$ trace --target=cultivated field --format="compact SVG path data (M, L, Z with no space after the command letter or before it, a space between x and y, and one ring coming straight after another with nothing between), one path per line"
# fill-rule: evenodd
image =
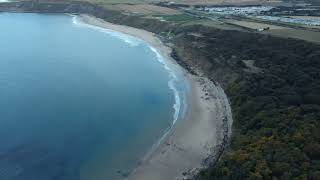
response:
M316 16L290 16L288 17L294 18L308 20L316 20L320 21L320 17Z
M281 37L290 38L300 39L312 42L319 43L320 43L320 32L310 31L311 30L298 29L287 27L262 23L263 22L257 22L234 20L227 20L228 23L231 24L254 30L256 30L269 27L271 29L262 32L260 33L268 34Z
M290 38L301 39L307 41L316 43L320 44L320 32L316 32L304 30L298 29L293 29L289 28L291 29L276 29L264 32L264 33L276 36Z
M116 4L118 5L114 5L114 7L119 9L120 10L131 13L137 13L146 15L163 14L170 15L181 14L179 11L172 9L164 7L162 7L150 4L137 4L133 5L125 4Z
M230 21L226 21L226 22L236 25L251 29L255 30L264 28L268 28L269 26L270 30L277 29L288 29L288 28L280 26L273 25L261 23L256 22L244 21L232 20L228 20Z

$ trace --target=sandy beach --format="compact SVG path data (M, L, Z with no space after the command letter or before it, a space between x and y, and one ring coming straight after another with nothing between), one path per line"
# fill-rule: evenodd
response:
M175 125L161 143L158 148L151 152L148 156L144 157L140 164L126 178L132 180L160 180L181 179L189 177L196 173L200 169L207 166L206 159L215 154L219 145L223 142L224 136L231 134L231 127L232 119L230 107L226 96L220 86L216 85L204 77L191 75L185 71L185 76L188 80L190 84L190 89L187 101L188 105L186 114L184 119L179 119ZM81 20L85 23L120 32L137 37L145 41L155 48L167 60L175 64L175 60L170 57L171 49L163 44L153 33L147 31L126 26L112 24L88 15L81 15Z

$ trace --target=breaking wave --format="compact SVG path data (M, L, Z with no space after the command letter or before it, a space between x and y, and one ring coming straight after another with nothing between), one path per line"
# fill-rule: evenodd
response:
M157 58L157 59L164 67L169 73L170 79L168 83L169 88L173 91L175 100L175 104L173 106L174 109L173 122L172 124L174 125L178 119L179 117L181 106L181 98L179 94L179 90L177 89L176 84L178 80L178 78L173 70L171 69L157 50L151 46L149 46L152 51L156 54Z
M117 38L127 43L131 46L137 46L143 42L139 39L133 36L132 36L122 33L112 30L104 28L97 26L92 25L85 23L80 20L79 21L79 17L75 15L70 15L73 17L72 20L73 24L76 24L74 25L85 27L102 32Z
M169 66L166 61L156 49L150 45L151 44L146 43L153 53L154 52L156 55L157 59L169 73L170 79L168 83L168 87L173 91L174 95L175 102L173 106L174 111L172 124L170 128L176 123L178 119L180 114L181 104L181 98L179 92L179 91L176 85L178 84L179 80L177 76L175 71L171 68ZM121 40L127 43L131 46L137 46L144 42L144 41L138 38L123 33L108 29L88 24L81 21L77 15L69 15L73 17L72 20L73 24L84 27L90 28L107 34L120 39Z

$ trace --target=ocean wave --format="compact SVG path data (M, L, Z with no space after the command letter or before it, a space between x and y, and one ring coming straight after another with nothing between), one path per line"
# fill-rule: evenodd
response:
M173 91L175 102L173 106L174 111L172 124L166 129L165 129L163 134L159 140L153 145L150 152L157 148L169 133L171 129L175 124L179 118L179 116L183 117L186 111L187 106L185 94L181 94L178 92L187 91L187 89L181 90L177 87L180 81L183 82L182 79L178 78L177 74L179 69L175 69L173 64L169 64L164 58L158 51L157 49L156 49L146 42L138 38L119 32L92 25L88 24L85 23L80 20L78 20L78 16L69 14L74 18L72 18L73 24L86 27L106 33L109 35L116 37L132 46L137 46L141 44L141 43L145 43L150 49L151 51L155 53L157 59L169 73L170 80L168 82L168 87ZM180 96L184 96L183 101L182 100ZM182 108L183 112L180 112Z
M161 55L155 48L148 44L147 44L150 49L154 52L157 58L157 59L169 73L170 79L168 83L168 87L172 90L174 94L175 102L173 106L174 110L172 125L174 125L177 121L179 117L181 106L181 98L179 94L179 92L176 86L177 81L178 83L178 78L175 73L169 66ZM100 32L106 33L111 36L116 37L132 46L136 46L140 45L143 41L140 39L126 34L108 29L85 23L79 19L77 15L68 14L72 17L72 21L74 25L90 28L96 30Z
M158 50L151 46L152 45L147 44L150 49L156 54L157 59L169 73L169 75L170 79L168 83L168 87L172 90L174 94L175 102L173 106L174 112L172 124L167 128L163 131L162 136L154 143L149 152L147 152L143 159L144 160L148 159L154 151L155 151L168 135L173 127L176 123L179 118L183 118L185 114L187 109L186 94L188 90L188 87L185 81L182 76L178 76L179 72L180 74L179 68L176 69L174 65L164 59L164 58L158 51ZM183 86L179 88L178 84L179 85L183 85Z
M169 80L168 84L169 88L173 91L175 99L175 102L173 106L174 110L173 120L172 125L174 125L178 119L179 117L181 106L181 98L179 94L179 90L177 89L176 85L175 85L178 80L178 78L175 73L169 66L165 61L158 51L154 48L151 46L149 46L152 51L156 54L157 59L169 73L171 79Z
M108 29L93 25L88 24L81 21L77 15L69 15L73 17L72 20L73 24L79 26L85 27L102 32L117 38L125 42L131 46L137 46L143 42L139 39L133 36L128 35L123 33Z

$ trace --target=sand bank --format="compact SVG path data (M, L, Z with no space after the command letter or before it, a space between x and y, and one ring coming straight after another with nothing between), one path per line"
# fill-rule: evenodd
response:
M142 160L142 161L131 173L127 178L131 180L160 180L181 179L185 177L191 176L201 168L205 167L209 156L213 158L219 146L223 141L226 134L225 130L229 129L226 135L230 135L230 132L232 120L230 107L226 96L221 88L204 77L195 76L185 72L185 76L189 80L190 86L187 103L188 103L187 111L184 119L179 119L175 125L158 147ZM175 64L175 61L170 57L171 49L163 44L153 33L147 31L126 26L112 24L88 15L81 15L82 22L89 24L135 36L145 41L158 51L165 59Z

